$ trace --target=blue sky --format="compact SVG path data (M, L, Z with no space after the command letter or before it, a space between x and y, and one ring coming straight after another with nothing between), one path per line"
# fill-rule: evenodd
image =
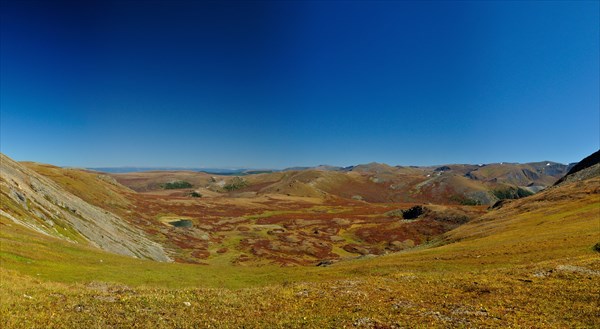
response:
M600 147L600 10L598 1L468 2L324 2L76 1L3 1L0 20L0 150L12 158L70 166L152 166L277 168L318 164L347 165L376 161L396 165L419 165L453 163L524 162L550 160L566 163L580 160Z

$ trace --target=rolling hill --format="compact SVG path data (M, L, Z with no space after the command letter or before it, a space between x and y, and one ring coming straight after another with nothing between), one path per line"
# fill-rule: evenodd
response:
M230 196L241 195L245 196L278 194L301 197L329 198L334 197L379 203L394 202L408 202L446 204L475 204L490 205L498 201L499 192L522 190L533 193L553 184L569 170L570 166L546 161L537 163L517 164L504 163L483 165L448 165L429 167L395 167L378 163L373 163L344 168L324 166L247 175L237 177L213 175L200 172L186 171L160 171L110 174L119 182L139 192L161 191L164 184L174 181L187 181L201 193L214 196L214 192L233 192ZM236 179L243 181L243 186L238 186L233 190L227 190L223 188Z
M57 237L75 243L89 244L98 248L119 254L162 261L170 260L160 244L153 242L141 231L105 209L91 205L80 198L64 189L55 182L0 154L0 180L2 203L1 202L2 217L46 235ZM97 177L92 182L103 187L105 191L110 191L114 192L109 178ZM119 198L119 193L100 194L98 197L110 201L110 205L125 201ZM81 191L67 181L64 185L73 186L72 191ZM80 180L78 175L76 182L82 184L86 182Z
M506 201L494 208L453 204L376 203L330 194L303 197L262 191L276 183L296 181L300 188L347 179L371 186L373 177L382 179L396 168L372 173L323 171L334 176L314 176L316 171L308 170L250 176L248 186L236 191L215 190L213 196L194 198L163 189L138 192L98 173L30 163L20 164L2 156L2 211L0 218L0 313L3 328L40 327L285 327L296 328L351 327L365 328L432 327L594 327L598 322L600 283L600 262L598 256L600 229L600 176L595 163L587 165L559 184L524 198ZM77 221L101 230L122 234L112 250L96 241ZM157 244L174 262L156 262L147 251ZM70 227L70 234L56 234L44 220L44 216L60 227ZM209 176L206 185L234 178ZM445 174L445 167L439 176L451 181L463 176ZM189 219L193 229L172 223ZM119 245L131 252L120 252ZM116 220L120 226L111 231ZM204 266L180 262L209 264Z
M19 201L13 180L4 180L5 195L10 199L3 211L17 221L50 234L58 233L39 214L54 213L56 204L64 204L60 195L81 197L77 203L103 213L98 219L90 222L91 213L81 213L84 221L73 219L65 225L74 237L82 237L93 245L127 254L122 245L130 243L137 246L135 235L123 240L116 235L112 237L97 230L81 228L80 222L111 223L110 230L116 223L137 234L148 244L161 248L159 256L154 249L134 252L140 257L189 263L257 265L261 264L298 265L324 264L367 255L379 255L402 250L437 239L440 235L482 215L489 204L495 203L498 199L519 197L520 187L507 183L511 177L527 169L540 173L535 178L540 182L554 182L552 174L566 170L566 166L549 163L480 165L449 165L438 167L393 167L385 164L373 163L340 169L327 166L317 168L234 176L223 176L191 171L156 171L112 174L26 162L19 164L5 157L6 167L16 167L30 177L40 177L42 186L48 184L54 187L54 203L42 203L36 213L7 205ZM403 213L417 206L423 208L422 215L414 219L406 219ZM49 197L42 193L45 202Z

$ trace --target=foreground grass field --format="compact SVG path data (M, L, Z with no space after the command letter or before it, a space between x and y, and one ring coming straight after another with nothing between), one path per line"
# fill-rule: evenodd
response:
M207 266L159 263L116 256L44 236L3 220L0 232L1 281L0 290L2 328L41 328L170 327L185 328L208 327L270 327L313 328L334 327L396 328L407 327L584 327L595 328L600 322L600 256L592 247L600 240L600 180L597 178L554 189L526 199L515 201L447 234L444 241L399 253L340 262L328 267L281 267Z

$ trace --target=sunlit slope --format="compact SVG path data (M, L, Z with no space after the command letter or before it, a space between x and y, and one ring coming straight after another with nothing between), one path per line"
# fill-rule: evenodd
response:
M212 175L197 172L185 171L141 172L110 175L122 184L140 192L160 193L164 195L181 196L188 195L194 190L206 197L225 195L231 197L246 197L277 194L290 196L320 198L324 199L335 197L381 203L390 202L415 202L445 204L494 204L498 199L497 192L520 188L535 192L552 184L566 172L567 166L548 162L549 163L470 165L450 165L438 167L394 167L383 164L373 163L342 170L322 170L311 168L306 169L245 175L240 177ZM184 181L191 184L190 188L177 191L163 189L166 183Z
M518 327L551 328L576 327L592 328L598 324L600 284L600 259L593 247L600 239L600 180L598 177L552 188L535 196L513 202L447 234L444 246L421 248L400 253L337 263L329 267L298 267L294 268L225 266L221 267L158 263L117 256L44 236L3 219L1 233L1 310L3 327L83 327L87 326L146 327L289 327L302 328L345 327ZM230 290L222 287L245 288L240 290Z
M467 265L477 267L490 264L497 266L526 263L557 259L564 257L594 256L591 246L600 241L600 178L585 180L550 189L537 195L514 201L500 209L495 210L475 221L466 224L448 233L446 237L448 244L434 248L413 250L374 258L370 260L362 260L342 262L325 269L318 269L322 272L336 271L354 267L358 270L368 264L376 265L377 268L395 270L394 266L401 264L404 268L415 266L420 269ZM6 219L2 219L3 255L14 254L16 258L22 257L45 257L55 245L71 250L78 250L81 246L65 242L60 243L14 224ZM61 261L72 261L81 262L80 258L70 259L66 253ZM35 251L36 246L44 246L44 252ZM12 241L25 247L13 248ZM111 259L102 253L98 257ZM128 262L128 258L123 258L121 262ZM105 268L108 264L96 264ZM52 257L48 257L47 261L52 263ZM95 271L93 262L89 266ZM186 285L186 281L181 281L180 285ZM86 248L84 254L91 251ZM132 265L138 264L132 260Z
M476 266L488 264L520 264L524 262L534 262L572 256L594 255L591 249L594 244L600 241L600 178L595 178L570 183L548 189L536 195L506 203L499 209L493 210L479 219L461 226L446 234L444 238L446 245L427 249L422 246L416 250L374 258L374 260L346 261L331 267L336 270L356 266L361 267L365 264L376 263L378 267L385 268L388 262L392 267L398 262L404 266L412 266L413 259L421 269L423 260L432 261L426 264L425 268L443 266L447 260L452 260L447 264L472 264ZM12 222L4 218L3 234L8 234L15 229L5 226ZM21 239L21 244L33 243L35 235L30 231L30 237ZM13 233L9 235L17 241L22 233ZM76 250L78 246L67 243L70 249ZM18 248L36 253L34 248ZM54 243L48 242L47 248L52 248ZM3 202L3 208L12 203ZM3 195L3 200L12 201ZM10 251L19 254L18 249ZM24 229L20 232L29 232Z
M520 164L502 163L490 164L468 171L468 175L475 179L486 181L495 180L499 182L521 186L547 186L552 184L559 178L567 173L569 166L549 161L539 162Z
M129 188L118 183L114 178L102 173L77 169L71 169L63 168L47 164L43 164L32 162L21 162L20 164L53 181L68 192L77 196L88 203L121 215L125 214L131 210L132 203L127 199L127 195L135 192Z
M122 184L138 192L142 192L162 190L164 184L175 181L185 181L190 183L195 187L207 185L215 180L213 177L221 177L216 175L211 175L206 173L190 171L151 171L147 172L140 172L116 174L111 174L109 175Z
M94 206L77 196L67 191L59 184L0 154L0 201L1 208L0 217L43 234L60 238L76 244L84 244L94 246L114 253L136 257L165 261L171 260L160 245L152 241L140 230L130 225L115 214L105 209ZM123 202L115 194L115 202ZM110 204L110 199L100 198ZM82 183L78 178L73 182Z
M446 234L448 245L429 250L430 253L453 253L468 252L465 256L474 257L475 263L521 264L529 262L534 263L549 260L567 259L571 257L584 257L598 258L599 254L593 252L593 246L600 241L600 176L583 181L579 181L548 189L536 195L510 202L491 212Z
M29 168L49 179L67 191L80 196L86 202L116 215L127 224L143 230L150 239L161 244L174 261L189 263L255 265L261 264L298 265L314 265L323 261L329 262L371 254L381 254L398 251L426 242L484 212L484 207L459 206L435 207L428 206L431 211L417 220L403 221L401 217L387 213L409 208L415 204L382 204L354 200L352 196L359 193L369 199L381 197L376 180L355 172L344 174L339 172L307 170L243 176L247 186L227 192L226 187L237 177L225 176L208 176L202 173L184 172L147 172L113 176L125 183L132 184L132 188L155 186L156 190L137 192L122 185L112 178L101 173L34 163L23 163ZM196 187L180 189L164 189L159 186L174 180L179 181L189 180ZM416 170L382 166L376 171L378 175L389 174L382 169L411 172ZM193 178L197 177L209 177L204 188L197 186L202 183ZM182 220L188 221L189 227L178 227L171 224ZM190 196L191 190L199 191L201 197ZM346 196L343 200L327 190ZM293 190L304 196L287 195Z

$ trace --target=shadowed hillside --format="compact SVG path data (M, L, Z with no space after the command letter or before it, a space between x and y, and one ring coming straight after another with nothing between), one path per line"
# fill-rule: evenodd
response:
M582 160L571 168L566 175L556 182L555 185L562 184L560 183L566 182L586 179L587 178L598 176L600 175L600 150L587 157Z

